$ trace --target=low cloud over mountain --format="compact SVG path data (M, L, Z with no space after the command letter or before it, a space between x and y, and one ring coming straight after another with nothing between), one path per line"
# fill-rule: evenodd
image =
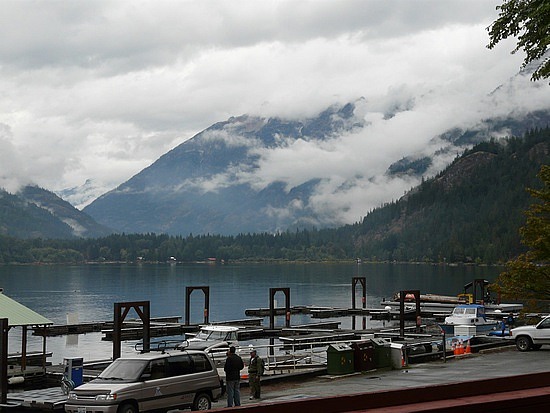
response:
M517 101L519 84L529 85L534 101L541 91L537 85L528 82L525 74L520 74L495 91L476 107L438 108L429 104L429 96L372 103L363 98L344 106L334 105L316 116L298 120L252 116L235 117L216 124L178 146L116 189L102 196L85 208L86 212L107 226L126 232L164 232L172 234L234 234L244 232L272 232L303 227L332 227L358 221L370 210L399 197L421 182L422 178L435 175L467 148L478 142L503 136L520 135L530 128L548 126L550 113L546 110L530 111L524 106L513 106L510 101ZM491 107L492 117L483 117L487 105Z

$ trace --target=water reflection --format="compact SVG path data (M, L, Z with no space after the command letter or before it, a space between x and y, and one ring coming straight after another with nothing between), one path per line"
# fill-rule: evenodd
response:
M452 295L462 292L463 285L479 277L493 282L499 272L500 268L482 267L450 267L446 266L352 263L348 264L260 264L238 265L147 265L21 266L0 266L0 277L5 294L58 324L66 324L67 314L76 314L80 322L113 320L114 302L150 301L152 317L179 316L184 320L185 304L185 287L210 285L210 321L244 319L247 308L268 308L270 288L290 288L291 305L308 305L351 308L353 277L365 277L367 288L366 307L379 307L382 300L401 290L418 289L422 292ZM90 333L77 337L52 337L47 339L48 350L54 353L52 362L60 362L65 357L82 357L86 360L110 358L112 353L112 342L101 341L102 333ZM191 295L191 323L201 323L204 317L203 308L204 298L198 291ZM10 352L20 351L21 342L20 334L10 331ZM42 340L29 335L29 350L42 350ZM303 315L292 317L292 324L303 324L317 321ZM366 328L381 326L389 322L366 319ZM328 320L340 320L342 328L352 328L352 317ZM133 351L134 342L126 342L121 352ZM359 287L356 291L356 307L362 307ZM278 317L275 325L284 326L284 318ZM276 297L282 307L285 298L281 295ZM362 327L362 318L356 320L356 327ZM130 314L131 319L138 316Z

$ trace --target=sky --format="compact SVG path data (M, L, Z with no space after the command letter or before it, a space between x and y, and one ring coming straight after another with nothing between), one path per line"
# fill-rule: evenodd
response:
M296 118L312 116L329 106L364 99L361 115L369 122L369 142L349 135L324 147L303 144L263 155L256 179L245 178L261 186L276 178L300 183L316 170L337 178L325 184L335 186L357 175L356 165L372 164L372 171L361 171L374 183L389 161L424 149L432 137L452 125L473 123L483 115L550 107L549 93L540 86L514 84L512 108L492 104L488 95L519 72L524 55L511 53L516 42L508 39L489 51L487 27L496 19L498 0L291 0L103 1L91 0L59 1L1 0L0 11L0 186L13 193L20 185L35 184L54 191L80 186L90 179L97 195L117 187L179 144L217 122L242 114ZM357 199L363 210L401 193L411 183L402 183L394 188L386 183L371 188L372 200ZM382 112L397 105L408 110L390 121L382 119ZM345 198L348 205L360 196L366 182L360 182ZM318 160L307 169L292 160L297 158ZM335 201L320 198L319 203Z

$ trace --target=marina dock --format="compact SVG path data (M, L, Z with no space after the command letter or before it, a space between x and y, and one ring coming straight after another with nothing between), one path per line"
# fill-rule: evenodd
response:
M282 291L288 299L284 308L274 306L245 310L246 319L208 322L208 286L187 287L188 296L193 289L201 289L205 296L205 324L237 326L237 341L262 340L271 342L262 349L266 354L266 381L296 377L297 373L317 375L331 371L330 352L336 352L339 362L345 358L349 361L356 357L360 360L369 360L369 367L354 367L359 374L369 370L400 369L430 361L445 361L456 358L457 354L449 345L451 337L446 337L435 321L442 319L452 311L453 306L446 307L425 305L419 306L409 302L405 305L389 301L381 308L357 308L354 297L352 308L343 308L316 306L290 306L290 288L270 289L270 300L278 292ZM181 342L198 332L200 325L188 323L190 309L186 308L186 323L182 323L179 316L150 318L150 304L147 300L115 304L114 321L39 326L33 329L33 335L48 336L102 332L104 341L114 340L112 358L120 357L120 345L123 340L142 340L150 344L153 337L181 337ZM49 366L41 370L47 381L56 384L40 391L20 391L9 394L8 405L23 408L48 411L61 409L66 396L61 390L60 381L65 371L62 365ZM512 343L504 337L473 337L468 338L468 347L471 353L479 353L490 348L509 347ZM399 320L400 327L367 329L363 322L363 329L355 329L355 317ZM84 381L90 380L106 367L110 360L99 360L85 363L83 370ZM305 314L311 316L312 322L298 325L289 323L293 314ZM353 317L352 329L342 329L340 318ZM275 326L274 316L284 316L285 326ZM135 310L140 319L124 319L130 310ZM495 317L504 317L508 313L494 310ZM266 317L270 318L269 328L263 325ZM425 319L434 320L425 324Z

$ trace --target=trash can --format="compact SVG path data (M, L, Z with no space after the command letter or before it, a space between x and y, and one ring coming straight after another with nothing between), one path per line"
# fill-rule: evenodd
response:
M359 342L354 342L351 347L353 348L354 352L354 370L357 372L366 371L375 369L374 354L374 345L371 340L367 340Z
M370 340L374 346L374 360L375 368L384 368L391 367L391 352L390 343L385 340L381 338L374 338Z
M390 344L391 354L391 367L395 369L401 369L407 367L407 346L403 343L397 343L393 342Z
M354 351L349 345L345 344L330 344L327 350L327 373L333 375L354 373Z

